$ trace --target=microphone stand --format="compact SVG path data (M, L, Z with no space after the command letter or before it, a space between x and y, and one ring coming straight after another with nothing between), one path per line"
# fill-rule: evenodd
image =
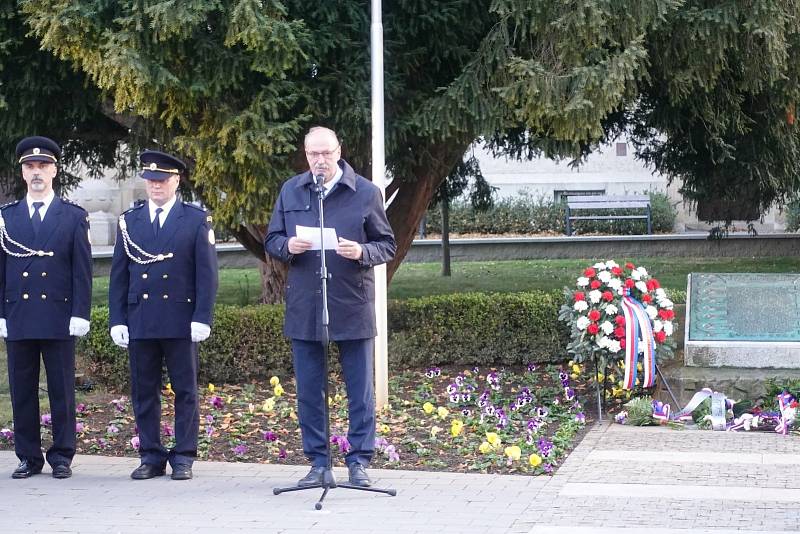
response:
M324 214L323 201L325 196L324 175L314 176L315 184L312 189L317 193L318 201L320 240L320 273L322 300L322 338L324 365L324 374L326 378L324 394L325 430L325 436L327 459L327 465L324 470L322 483L303 486L297 486L282 488L273 488L273 495L279 495L280 493L322 488L323 492L315 506L316 510L322 510L322 503L331 488L340 488L381 493L395 496L397 490L358 486L347 483L337 483L332 468L332 457L330 443L330 422L329 399L330 380L329 371L329 318L327 292L327 282L329 277L326 262L326 253L324 245Z

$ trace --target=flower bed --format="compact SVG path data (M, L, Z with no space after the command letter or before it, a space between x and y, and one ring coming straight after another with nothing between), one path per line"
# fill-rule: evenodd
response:
M379 412L374 467L410 469L539 474L553 472L574 445L586 422L578 397L584 389L559 368L552 366L538 370L532 366L526 369L431 369L393 374L390 386L391 408ZM210 384L202 389L199 454L202 460L304 464L291 379L274 377L269 382L219 386ZM77 410L78 453L137 456L138 442L130 400L122 396L96 393L82 398ZM341 465L349 445L346 438L346 397L339 381L331 396L331 441L336 465ZM167 447L174 438L172 401L174 396L168 385L162 393L162 434ZM0 432L0 449L13 449L13 432L4 428ZM44 442L50 441L51 422L45 413L42 423Z

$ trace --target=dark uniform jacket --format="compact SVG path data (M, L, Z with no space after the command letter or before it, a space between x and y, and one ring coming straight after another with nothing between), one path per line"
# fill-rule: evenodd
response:
M197 322L211 325L218 281L216 252L207 215L203 209L190 204L178 201L171 208L156 241L146 202L123 213L131 240L147 252L153 254L173 253L173 257L144 265L131 260L125 251L121 230L117 231L110 278L109 297L109 326L128 325L130 339L191 338L190 322ZM130 253L145 259L130 246Z
M350 165L340 159L339 164L343 171L341 179L323 201L325 227L335 227L337 236L360 243L363 250L362 260L358 261L343 258L330 249L326 253L326 263L330 277L328 283L329 334L331 340L345 340L371 338L376 335L374 302L375 298L373 266L389 262L395 254L394 237L386 216L381 192L374 184L355 173ZM310 171L293 177L284 183L276 203L265 240L265 249L268 254L289 264L288 278L285 290L286 302L284 334L291 339L321 340L322 294L319 274L320 262L319 251L309 251L296 255L289 254L287 243L289 238L296 235L296 225L317 227L319 223L317 194L312 190L313 177Z
M39 339L69 339L69 323L72 316L90 320L92 277L92 265L88 215L84 209L66 200L55 197L46 211L38 236L35 237L27 203L23 200L14 202L0 208L10 238L29 248L54 253L50 255L19 258L7 253L5 248L17 254L24 251L7 241L0 248L0 317L7 319L8 340Z

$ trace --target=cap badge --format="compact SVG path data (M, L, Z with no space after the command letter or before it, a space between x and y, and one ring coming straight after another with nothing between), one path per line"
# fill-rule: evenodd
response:
M39 148L34 148L33 150L33 154L35 155L39 155L41 151Z
M154 162L150 164L149 167L150 170L156 170L157 168L157 164Z

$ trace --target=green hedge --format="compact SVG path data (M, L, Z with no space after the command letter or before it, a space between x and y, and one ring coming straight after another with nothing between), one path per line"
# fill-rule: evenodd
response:
M524 194L517 197L507 198L496 201L493 207L486 211L475 210L468 202L453 202L450 209L450 232L457 234L479 233L492 235L552 233L561 234L565 233L565 206L541 197L537 199ZM646 230L646 223L642 220L616 220L608 221L584 220L575 222L574 226L576 234L597 233L624 235L643 234ZM652 231L664 233L672 232L677 212L666 194L650 192ZM425 230L429 233L441 233L441 213L438 207L427 212ZM618 210L617 214L641 214L643 210ZM608 215L609 211L584 211L581 215L593 214Z
M564 358L568 330L556 319L562 296L558 293L532 292L507 294L463 293L389 302L389 354L391 364L396 367L453 364L478 365L555 361ZM210 339L200 344L200 383L238 383L292 370L290 344L282 335L283 306L220 306L216 308L214 325ZM97 307L92 310L92 327L90 333L79 341L77 350L80 369L92 380L114 389L127 389L129 372L127 353L114 345L108 333L108 308Z

